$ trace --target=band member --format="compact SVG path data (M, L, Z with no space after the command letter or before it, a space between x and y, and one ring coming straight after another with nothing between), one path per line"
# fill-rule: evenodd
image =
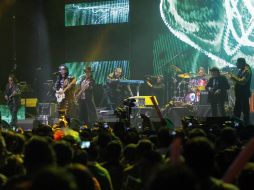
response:
M124 79L123 74L123 72L121 68L117 68L113 71L115 72L110 73L107 78L107 82L105 92L107 96L108 100L108 103L113 109L120 105L124 99L130 96L133 96L129 85L124 85L120 83L119 82L120 79Z
M205 77L206 76L206 72L204 68L205 67L199 67L197 74L198 77Z
M248 124L249 122L250 111L249 104L249 99L251 95L250 87L251 83L252 73L250 66L247 64L245 59L243 58L238 58L237 61L236 65L239 70L237 75L235 75L231 74L230 77L235 83L234 89L235 91L235 98L234 115L239 118L241 117L241 113L243 113L245 123Z
M17 84L17 81L14 75L9 75L8 80L8 85L7 83L6 88L4 94L5 99L7 102L9 109L11 113L12 118L10 124L12 126L16 127L17 121L17 114L20 104L20 91Z
M61 65L59 68L59 74L55 83L54 88L56 92L56 96L58 105L58 110L60 115L63 114L68 117L73 117L75 116L74 105L73 97L74 93L74 88L76 81L75 77L69 76L69 72L68 68L64 65Z
M218 112L218 108L219 108L220 114L221 116L225 116L225 103L228 99L227 91L230 87L227 78L224 76L220 75L220 72L218 68L214 67L210 69L211 74L211 78L209 80L207 85L206 86L206 90L208 90L208 100L211 105L212 112L212 116L214 117L219 116Z
M96 110L96 108L94 100L93 90L95 83L95 82L92 76L92 72L91 67L86 67L85 66L84 71L85 74L81 76L78 85L79 85L77 90L75 92L75 99L78 101L79 105L79 120L83 122L89 126L92 126L96 121L97 123L98 118Z
M194 101L201 103L205 103L207 102L207 98L206 98L208 93L206 91L205 93L205 88L207 84L208 81L206 72L204 67L199 67L198 71L197 72L196 77L194 79L194 87L193 85L192 90L193 88L196 95L195 99L197 99ZM205 102L203 101L204 99L205 101Z
M149 88L149 92L150 92L152 96L156 96L159 105L163 105L164 103L165 84L163 80L163 76L159 75L160 76L156 76L154 80L153 77L148 77L146 81L146 83Z

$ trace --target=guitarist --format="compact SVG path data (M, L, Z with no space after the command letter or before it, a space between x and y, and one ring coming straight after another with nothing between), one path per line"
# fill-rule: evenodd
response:
M70 76L69 77L69 72L68 68L64 65L61 65L59 68L59 74L56 81L54 86L54 90L59 94L61 95L61 93L65 95L65 96L66 97L59 102L58 100L58 110L60 115L63 114L64 114L68 117L74 117L74 109L73 94L74 90L73 89L76 82L74 77Z
M17 114L20 104L20 91L17 84L17 81L14 75L10 74L8 78L8 84L6 86L4 94L5 99L7 102L9 109L11 113L12 119L10 125L16 127L17 121Z
M79 119L85 124L91 127L96 121L97 123L98 118L96 110L96 108L94 100L93 90L95 83L94 79L93 79L91 67L88 66L84 68L84 75L81 76L78 81L78 87L76 91L75 92L75 98L77 102L78 100L79 110Z
M218 68L214 67L210 69L211 75L211 77L208 82L206 86L206 90L208 91L208 100L211 105L212 112L212 116L215 117L219 116L218 113L218 107L221 115L221 116L225 116L225 103L228 99L227 91L230 87L230 86L226 77L220 74L220 72Z
M251 83L252 73L250 65L247 64L245 59L243 58L238 58L237 61L236 65L238 69L238 71L237 75L230 74L230 77L234 82L235 98L234 115L235 116L239 118L241 117L241 113L243 113L243 118L245 123L247 124L249 123L250 115L250 110L249 99L251 95L251 92L250 87Z

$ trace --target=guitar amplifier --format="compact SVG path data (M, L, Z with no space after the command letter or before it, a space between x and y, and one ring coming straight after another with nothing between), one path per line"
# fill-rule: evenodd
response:
M50 116L48 117L55 118L57 115L57 104L53 103L39 103L37 109L37 115Z

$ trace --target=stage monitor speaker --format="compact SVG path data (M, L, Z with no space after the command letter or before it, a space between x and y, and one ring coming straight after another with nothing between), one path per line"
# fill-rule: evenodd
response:
M34 121L36 120L32 119L26 119L24 120L18 120L17 125L17 126L21 128L25 131L29 131L33 129Z
M37 109L37 115L46 115L52 118L55 118L57 114L57 105L54 103L39 103Z

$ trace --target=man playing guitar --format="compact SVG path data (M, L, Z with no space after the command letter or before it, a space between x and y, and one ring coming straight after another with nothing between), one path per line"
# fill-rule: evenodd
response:
M64 114L69 117L74 117L74 113L73 92L74 92L73 87L75 86L76 80L74 77L70 76L69 77L69 72L67 67L65 65L61 65L59 68L59 74L55 83L54 88L56 92L56 97L58 105L58 109L60 114Z
M17 122L17 114L20 104L20 91L16 82L17 82L15 76L11 74L8 79L8 85L7 83L6 88L4 94L5 100L6 100L11 113L12 118L11 121L10 125L14 127L18 127L16 126Z
M92 76L92 72L91 67L85 67L84 70L84 75L82 75L78 81L78 87L75 93L74 97L77 102L78 102L79 108L79 119L85 124L91 127L96 121L97 123L98 118L96 110L96 108L94 100L93 90L95 82Z

